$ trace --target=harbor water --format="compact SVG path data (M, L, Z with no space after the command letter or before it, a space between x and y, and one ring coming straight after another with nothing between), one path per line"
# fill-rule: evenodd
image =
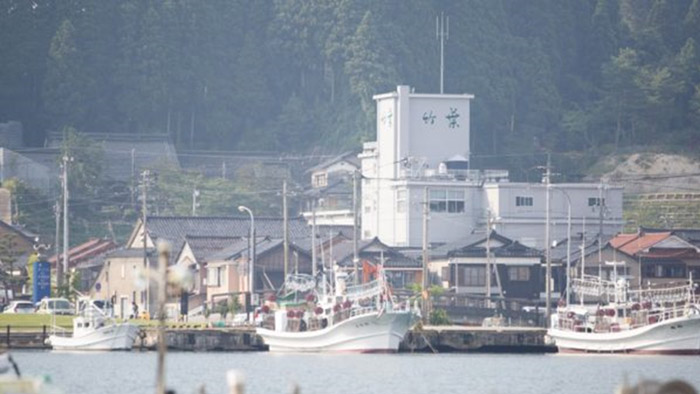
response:
M553 354L344 354L340 355L272 354L264 352L236 353L206 353L172 352L167 355L167 385L177 393L196 393L203 385L206 393L226 393L226 371L234 369L244 373L246 393L288 393L293 382L299 385L302 393L488 393L611 393L626 380L635 384L641 379L666 380L680 378L700 388L700 357L692 356L567 355ZM156 352L68 353L45 351L14 351L13 356L25 376L45 376L64 393L133 394L154 392Z

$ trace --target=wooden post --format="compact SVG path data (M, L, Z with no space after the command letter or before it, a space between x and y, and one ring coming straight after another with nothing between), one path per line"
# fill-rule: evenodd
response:
M165 306L167 298L167 267L170 255L170 244L165 241L159 241L158 246L159 257L158 262L159 271L158 276L159 283L158 287L158 356L156 394L165 394L165 355L166 351L165 330Z

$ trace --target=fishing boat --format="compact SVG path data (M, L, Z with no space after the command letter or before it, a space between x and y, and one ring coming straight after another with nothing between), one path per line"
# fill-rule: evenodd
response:
M277 296L271 297L261 309L257 334L261 336L271 352L356 352L360 353L383 352L397 352L401 341L418 317L417 308L411 307L410 303L398 304L387 285L383 270L376 271L376 279L357 285L347 286L348 276L341 272L334 273L333 285L329 284L324 277L319 278L308 275L290 275Z
M55 350L130 350L140 330L136 325L126 322L118 322L107 314L92 300L83 297L78 303L79 315L73 319L73 330L72 335L61 335L57 332L47 338L47 342Z
M628 280L622 279L611 281L592 276L585 276L572 280L571 287L581 301L586 297L598 300L597 304L562 305L558 307L556 313L551 316L551 327L548 331L549 338L553 340L560 352L612 353L659 354L700 354L700 308L696 299L696 287L691 277L689 283L637 290L630 290Z

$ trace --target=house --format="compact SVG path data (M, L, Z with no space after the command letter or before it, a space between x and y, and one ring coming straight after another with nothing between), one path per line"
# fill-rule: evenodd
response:
M605 267L600 263L603 250L612 236L608 236L598 237L589 235L585 236L580 233L571 237L571 239L557 239L550 250L550 262L552 269L552 296L555 301L561 297L566 298L567 285L569 278L576 278L582 275L581 269L584 269L586 275L598 275L599 273L608 274L611 267ZM546 260L543 256L543 273L545 269ZM567 265L570 270L567 277Z
M220 300L235 296L239 296L250 291L249 266L250 258L248 240L241 240L234 243L220 251L208 256L206 285L209 305L214 305ZM254 279L255 293L259 296L267 292L276 292L285 281L284 254L283 240L266 237L256 239L256 251L254 261ZM300 273L308 274L312 272L310 251L294 243L289 243L289 274L293 271ZM242 297L241 304L247 303Z
M487 295L487 263L492 265L490 294L493 296L499 295L503 297L534 300L539 299L543 285L541 267L542 252L524 245L492 230L488 238L485 234L473 234L464 240L441 246L431 251L429 269L438 281L445 287L460 293ZM487 258L487 244L491 257L489 262Z
M641 232L629 234L620 234L610 240L608 247L604 249L603 257L607 266L604 274L605 278L614 279L615 275L628 277L632 287L643 287L687 281L691 275L696 278L700 276L700 248L670 231L666 232Z
M188 305L188 310L196 310L196 308L203 306L207 299L207 291L206 280L208 260L209 256L230 246L235 243L244 243L248 245L248 238L225 236L205 236L187 235L175 259L175 265L180 266L189 271L193 276L192 287L187 290L189 294Z
M129 315L131 302L136 304L140 311L147 311L151 313L155 310L155 283L142 284L144 271L157 267L155 246L159 240L168 241L172 248L169 265L180 265L188 269L195 279L191 288L184 289L188 296L188 307L193 308L201 307L207 298L206 291L207 264L211 263L208 256L239 242L247 243L251 224L248 217L147 216L145 232L142 220L138 221L124 247L109 254L106 258L102 269L91 289L91 294L99 298L115 299L115 309ZM283 228L282 218L255 217L256 234L261 237L282 238ZM288 223L290 240L310 237L310 232L302 218L293 218ZM178 310L180 300L173 299L169 303L172 311ZM123 303L126 309L120 309Z
M412 284L418 284L422 283L422 263L418 260L402 253L399 249L391 247L381 242L378 238L368 240L364 240L358 241L358 270L362 270L365 262L375 265L382 265L388 281L394 289L403 289ZM332 262L348 270L354 270L354 244L352 239L347 238L343 238L333 244L331 248L329 245L324 245L324 255L331 256ZM326 261L330 261L326 256Z
M22 290L26 275L26 267L29 255L34 252L33 247L37 240L37 237L19 227L11 225L4 221L0 221L0 269L0 280L2 283L2 290L0 298L5 298L5 295L19 294Z
M501 234L532 248L544 249L547 191L549 189L552 239L560 239L566 234L569 215L573 226L580 227L584 222L599 223L599 233L612 235L622 230L622 187L597 183L553 184L549 187L543 183L510 182L508 171L497 169L474 169L470 157L470 105L475 96L468 94L436 94L416 93L408 86L398 86L396 91L374 96L376 103L377 140L365 143L360 155L362 179L361 185L362 239L377 237L389 246L406 247L421 247L423 234L422 223L423 207L427 206L430 218L427 231L430 244L449 243L461 240L476 231L486 231L488 221Z
M68 250L68 271L74 273L79 272L80 278L78 285L77 290L82 291L88 290L93 284L99 274L104 257L107 253L118 248L118 246L114 241L107 239L92 238L87 241ZM47 260L51 266L53 271L56 272L56 261L63 262L63 254L50 256Z
M306 209L302 214L311 224L314 208L316 217L315 219L318 226L333 226L336 230L342 227L353 227L353 189L355 173L359 170L359 160L356 152L345 152L321 163L307 170L306 174L310 175L310 186L304 193L306 200Z
M635 233L622 233L615 236L600 239L588 237L584 243L579 237L573 239L569 250L570 256L570 278L580 277L583 269L586 275L599 276L606 280L614 281L623 278L628 280L630 288L635 289L686 282L692 274L694 278L700 275L700 249L696 243L698 230L680 230L642 229ZM552 249L552 258L554 290L566 294L566 243L562 242ZM571 301L576 301L572 294Z

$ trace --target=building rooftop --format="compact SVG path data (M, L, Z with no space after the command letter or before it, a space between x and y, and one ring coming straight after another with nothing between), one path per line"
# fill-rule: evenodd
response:
M93 238L68 250L68 255L69 267L75 267L98 256L103 255L118 248L117 244L111 240L105 239ZM58 257L54 255L47 260L50 264L55 265ZM61 254L58 256L62 259L63 255Z
M210 238L210 241L200 241L204 243L208 242L210 246L218 240L214 239L218 237L231 238L244 238L249 236L250 228L250 220L247 216L233 217L167 216L148 216L147 221L148 234L154 239L166 239L174 245L181 245L187 238ZM255 226L256 236L260 237L283 238L283 218L255 217ZM310 229L303 218L292 218L288 222L290 240L310 237Z

